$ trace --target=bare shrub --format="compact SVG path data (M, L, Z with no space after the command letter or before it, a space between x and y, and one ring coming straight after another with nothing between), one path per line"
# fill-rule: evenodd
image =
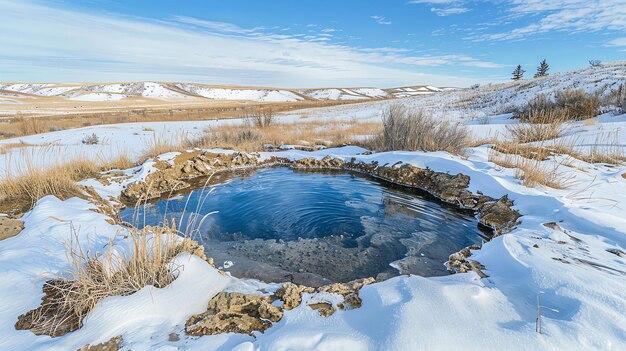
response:
M95 145L99 143L99 137L94 133L90 134L92 135L88 135L83 138L82 143L88 145Z
M566 89L556 93L554 99L551 99L547 96L543 94L537 96L522 107L517 109L514 114L518 118L523 122L544 124L574 120L582 120L594 117L599 114L600 100L598 94L589 94L581 89Z
M149 285L162 288L170 284L175 278L180 267L172 266L172 259L181 253L186 252L204 257L202 247L189 238L182 239L174 226L154 227L147 226L142 229L130 228L125 234L129 239L129 248L120 250L114 244L112 239L105 253L95 254L83 250L77 239L67 244L68 250L67 256L70 269L63 276L47 282L44 288L46 298L40 307L21 316L17 324L23 329L30 329L37 334L59 336L79 328L83 320L102 299L112 296L128 296Z
M266 108L268 109L263 109L250 113L245 116L245 119L248 125L259 128L263 128L268 127L272 124L274 118L274 114L271 108Z
M558 108L565 110L565 113L568 120L582 120L594 117L599 114L600 100L599 96L596 94L588 94L582 89L565 89L567 90L558 91L555 96L555 102Z
M399 104L395 104L383 112L382 118L383 122L383 131L372 139L373 148L386 151L395 150L446 151L455 154L463 154L465 148L469 142L470 136L467 130L463 125L445 120L441 120L425 115L423 111L411 109Z
M617 109L619 113L626 113L626 85L622 84L609 95L607 99L609 104L613 104Z
M549 140L559 138L565 130L565 128L562 123L557 121L552 123L542 124L531 124L525 123L511 124L506 126L507 131L514 140L519 143L526 143Z

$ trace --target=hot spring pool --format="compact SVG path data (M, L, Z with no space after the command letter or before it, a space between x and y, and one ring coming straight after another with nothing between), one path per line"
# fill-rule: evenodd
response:
M184 213L182 224L183 230L189 218L206 216L193 238L204 244L207 257L213 257L218 265L230 260L234 265L226 269L235 276L260 279L266 281L292 281L312 286L372 276L382 279L401 274L416 274L424 276L445 275L447 271L443 264L450 254L472 244L481 243L481 238L491 234L479 225L471 212L463 211L442 203L422 192L392 185L369 177L346 172L304 172L282 167L242 173L227 173L211 178L213 185L205 186L206 180L201 181L195 190L138 207L128 207L121 212L122 219L138 226L162 224L165 218L179 220Z

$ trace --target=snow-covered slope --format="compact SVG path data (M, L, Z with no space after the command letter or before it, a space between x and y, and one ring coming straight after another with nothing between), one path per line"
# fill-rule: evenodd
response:
M297 91L301 94L306 96L311 99L318 100L365 100L375 98L384 98L389 97L388 93L381 89L375 88L327 88L323 89L306 89Z
M402 87L396 88L386 89L386 92L394 97L399 98L415 96L422 95L429 95L437 93L444 91L445 89L432 86L411 86L407 87Z
M621 84L626 84L626 61L605 64L600 67L590 67L575 71L555 73L543 78L535 79L528 79L498 84L489 84L467 89L458 89L450 91L446 89L439 94L412 98L405 101L409 105L429 111L445 117L475 117L490 116L510 112L528 102L539 94L545 94L550 97L558 91L569 89L582 89L590 93L597 93L603 98L618 89Z
M184 91L210 99L223 100L246 100L264 102L292 102L305 100L305 98L285 89L265 89L243 88L220 88L187 83L180 83L175 86Z
M400 97L440 92L444 89L432 87L414 87L390 89L387 91L382 89L361 87L357 88L284 89L280 88L263 88L239 86L234 87L215 86L192 83L133 82L133 83L87 84L22 83L0 83L0 91L19 93L45 97L58 97L72 100L93 101L112 101L135 97L142 97L165 100L194 99L228 100L237 100L263 102L292 102L310 100L331 100L335 101L366 100Z

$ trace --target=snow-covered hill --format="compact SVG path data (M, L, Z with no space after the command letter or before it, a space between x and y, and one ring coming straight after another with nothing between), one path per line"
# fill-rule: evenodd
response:
M72 100L87 101L115 101L135 97L143 97L163 100L200 99L223 100L235 100L265 102L325 101L327 100L338 101L382 99L434 93L443 91L443 89L434 87L418 87L396 88L387 90L366 87L350 88L289 89L276 88L238 87L213 86L193 83L132 82L134 83L87 84L26 83L0 83L0 91L47 97L58 97Z

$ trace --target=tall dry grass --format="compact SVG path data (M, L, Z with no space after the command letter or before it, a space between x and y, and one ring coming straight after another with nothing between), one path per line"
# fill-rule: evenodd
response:
M511 138L518 143L527 143L550 140L558 138L562 136L566 129L563 123L559 120L549 123L542 124L526 123L520 123L507 125L506 129Z
M178 132L170 135L165 131L158 133L153 133L153 138L149 140L149 141L142 153L140 160L145 160L151 157L162 154L175 151L181 151L185 150L187 145L189 145L191 139L188 133L184 132Z
M538 158L527 158L522 156L518 152L504 153L500 152L496 149L492 148L489 152L488 157L488 161L496 164L502 167L515 169L515 177L521 180L525 186L530 187L545 186L557 189L562 189L568 186L567 182L568 178L560 171L560 167L564 163L553 160L544 161Z
M233 149L241 151L260 151L272 147L277 147L283 145L298 145L313 148L317 146L329 147L350 144L358 144L363 138L377 133L381 124L373 122L360 122L356 120L344 121L320 122L316 121L292 123L275 123L263 128L255 128L248 125L231 125L207 128L201 137L189 139L185 147L198 148L220 148Z
M132 228L118 233L127 236L128 247L117 247L113 237L104 253L94 254L82 249L81 245L73 228L73 240L67 244L67 255L69 270L56 278L44 287L47 296L41 306L27 314L22 324L40 334L58 336L79 328L83 320L103 298L114 296L128 296L149 285L162 288L170 284L175 278L180 267L172 266L172 259L181 253L186 252L204 257L203 250L196 242L188 238L182 238L174 226L164 226L162 227L145 227L141 229Z
M53 195L59 198L64 199L75 196L82 196L81 187L75 182L98 175L100 168L95 162L84 157L78 157L65 161L60 159L47 166L43 167L36 162L32 152L22 152L19 158L19 164L12 166L10 159L7 165L7 174L0 182L0 212L11 212L27 210L45 195Z
M126 169L132 167L136 164L125 152L113 157L105 157L101 155L90 157L79 155L69 158L60 150L49 145L38 149L24 149L19 151L15 160L11 154L7 158L6 168L7 172L4 178L0 179L0 213L8 213L23 212L31 208L38 200L47 195L53 195L61 199L65 199L76 196L84 197L83 187L76 182L89 178L96 178L100 176L100 172L115 169Z
M371 140L371 147L380 151L400 150L445 151L459 155L463 154L470 141L470 134L465 126L461 124L439 119L426 115L422 110L412 109L396 103L383 112L382 119L382 131Z

